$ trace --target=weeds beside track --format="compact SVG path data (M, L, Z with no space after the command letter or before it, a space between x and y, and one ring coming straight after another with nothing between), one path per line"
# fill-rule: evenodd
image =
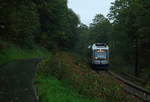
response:
M125 90L129 93L147 102L150 102L150 92L143 88L125 79L119 75L111 71L106 72L110 75L111 75L121 82L122 82Z

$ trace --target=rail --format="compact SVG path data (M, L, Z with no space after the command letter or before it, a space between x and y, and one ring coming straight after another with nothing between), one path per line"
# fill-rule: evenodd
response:
M150 102L150 92L147 90L131 82L127 80L115 73L111 71L108 71L109 74L113 76L118 80L124 83L124 89L131 94L145 101L146 102Z

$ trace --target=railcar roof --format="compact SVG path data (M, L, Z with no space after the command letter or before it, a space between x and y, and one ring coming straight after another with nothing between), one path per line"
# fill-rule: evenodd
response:
M96 44L93 44L92 47L93 50L101 49L105 49L108 50L109 49L108 45L104 46L96 46Z

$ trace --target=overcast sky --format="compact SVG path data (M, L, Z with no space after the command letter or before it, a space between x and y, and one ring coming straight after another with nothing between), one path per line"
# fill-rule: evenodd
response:
M68 0L68 7L72 9L80 18L81 22L87 25L92 22L92 20L96 14L100 13L106 16L109 12L109 9L111 5L111 2L115 1L113 0Z

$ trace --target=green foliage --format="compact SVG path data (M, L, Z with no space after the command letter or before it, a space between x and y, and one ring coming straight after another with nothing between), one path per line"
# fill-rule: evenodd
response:
M79 20L76 14L71 10L67 7L67 0L51 0L46 1L32 0L19 1L19 0L10 1L6 0L1 0L0 3L1 14L0 17L0 31L1 35L0 36L0 40L7 41L8 41L14 44L19 45L22 47L27 47L32 48L36 45L39 45L48 49L72 48L73 48L76 38L77 26L79 22Z
M40 100L38 101L43 102L67 102L65 101L72 102L98 102L101 100L94 99L90 99L87 97L82 96L80 95L75 91L66 87L65 87L64 83L63 83L55 78L53 77L48 76L50 77L46 78L48 77L41 77L36 80L37 84L39 98Z
M16 36L14 36L14 39L17 45L19 42L19 45L24 46L26 46L33 47L34 41L34 35L35 37L38 32L39 34L40 28L39 17L37 13L36 5L34 3L30 3L30 5L28 5L28 7L25 5L20 5L20 7L16 8L16 11L15 9L16 12L13 12L14 14L13 13L14 17L14 21L12 22L16 22L11 25L15 28L13 28L11 29L15 29Z
M43 35L44 33L45 38L41 37L41 35L37 36L37 42L41 43L40 44L45 46L45 47L50 49L55 48L72 48L73 45L75 40L74 40L76 33L76 28L79 21L77 16L76 15L72 10L68 9L66 0L57 0L53 1L48 1L39 3L39 5L37 2L38 8L38 9L40 17L41 28Z
M47 50L40 48L30 50L32 49L20 49L22 48L11 46L13 47L7 48L5 49L0 51L0 64L2 64L6 63L10 61L22 59L37 58L50 58L51 56L51 52L50 54Z
M38 33L39 33L40 25L39 21L39 17L37 13L36 5L32 2L25 2L13 1L17 3L16 4L12 3L11 5L10 2L6 1L2 4L2 7L5 3L5 8L1 8L3 13L2 14L0 18L0 21L4 22L5 29L3 30L4 29L0 29L0 31L2 30L2 35L0 36L1 40L10 41L18 45L22 46L26 46L33 47L34 40L34 36ZM17 4L19 3L20 5Z
M143 77L149 74L146 72L142 72L142 70L146 70L148 68L149 64L149 62L145 60L149 59L149 54L150 50L148 46L150 42L149 41L150 39L149 32L148 28L150 27L150 13L147 11L149 10L148 6L150 5L150 1L146 0L116 0L116 1L112 3L112 5L110 9L111 11L109 15L108 15L111 20L113 20L113 34L111 43L113 54L113 59L116 55L115 54L119 55L124 60L121 60L125 62L126 63L122 66L128 65L126 66L132 66L135 64L136 56L135 54L137 50L138 55L138 59L137 59L139 63L138 62L139 71ZM144 76L143 75L142 73L144 73Z
M83 55L86 55L87 48L90 44L99 42L102 43L108 43L110 48L110 61L111 67L115 70L117 70L121 68L123 70L118 70L121 72L126 71L130 73L134 74L135 66L135 60L137 59L139 67L139 72L141 72L141 76L145 77L145 76L149 75L148 71L144 71L144 70L148 70L149 66L149 62L148 62L150 50L149 44L150 44L149 40L150 40L149 32L150 24L150 16L148 11L149 9L150 1L146 0L145 1L139 0L115 0L112 4L111 8L110 9L110 13L108 14L108 18L105 17L101 14L97 14L88 28L86 25L81 24L78 28L78 42L77 42L75 47L75 51ZM138 56L138 58L135 57ZM136 54L137 51L137 56Z
M97 14L93 20L93 23L90 24L90 27L89 38L91 41L91 43L98 43L96 42L104 43L108 43L110 40L110 38L109 38L112 32L112 26L108 19L106 18L101 14Z
M54 76L59 79L64 79L70 71L69 72L69 68L67 67L68 66L63 63L64 62L59 62L55 60L58 59L53 57L52 58L45 60L39 64L38 69L37 76L44 75L42 76L47 76L51 75ZM49 67L50 66L52 67Z
M105 102L111 101L112 102L120 102L120 101L124 102L128 101L129 102L136 102L138 101L131 98L131 97L125 94L121 86L112 78L111 77L104 74L97 74L97 73L92 71L86 64L82 63L81 64L77 63L76 63L78 59L77 59L71 55L67 54L63 52L64 53L58 53L49 60L44 61L39 65L38 69L37 78L43 76L47 77L52 76L56 77L59 80L64 83L64 85L72 89L74 89L74 91L81 95L86 96L93 99L94 98L101 99ZM47 96L48 95L44 94L43 97ZM58 57L59 55L59 59Z
M78 34L76 35L77 37L77 41L75 45L74 50L75 52L84 56L86 56L87 47L89 43L88 39L89 35L88 30L88 26L84 25L85 24L80 24L78 28L78 32L77 30Z

